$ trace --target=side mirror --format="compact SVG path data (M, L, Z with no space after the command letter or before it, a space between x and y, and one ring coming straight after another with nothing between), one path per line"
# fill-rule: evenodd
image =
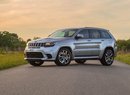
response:
M84 38L84 35L82 34L77 34L75 37L75 39L80 39Z

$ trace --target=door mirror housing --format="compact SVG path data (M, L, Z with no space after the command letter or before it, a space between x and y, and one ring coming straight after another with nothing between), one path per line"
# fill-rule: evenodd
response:
M80 39L84 38L84 35L82 34L77 34L75 37L75 39Z

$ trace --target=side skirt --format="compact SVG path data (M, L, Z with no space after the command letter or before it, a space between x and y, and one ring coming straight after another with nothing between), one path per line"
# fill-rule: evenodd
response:
M82 59L95 60L100 59L99 56L89 56L85 57L74 57L74 61L76 59Z

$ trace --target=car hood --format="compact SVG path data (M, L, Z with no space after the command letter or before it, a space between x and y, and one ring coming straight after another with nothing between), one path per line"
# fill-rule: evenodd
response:
M39 43L52 42L54 42L63 41L68 40L73 38L65 37L61 37L63 38L46 38L34 40L29 42L30 43Z

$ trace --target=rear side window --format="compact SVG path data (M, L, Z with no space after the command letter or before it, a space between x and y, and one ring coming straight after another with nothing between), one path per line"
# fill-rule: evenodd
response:
M89 33L87 29L84 29L80 31L79 34L82 34L84 36L83 39L88 39L89 37Z
M90 37L94 39L98 39L102 37L101 36L99 31L95 29L89 29L90 35Z
M100 30L101 35L101 39L102 38L108 39L111 38L111 37L108 32L104 30Z

